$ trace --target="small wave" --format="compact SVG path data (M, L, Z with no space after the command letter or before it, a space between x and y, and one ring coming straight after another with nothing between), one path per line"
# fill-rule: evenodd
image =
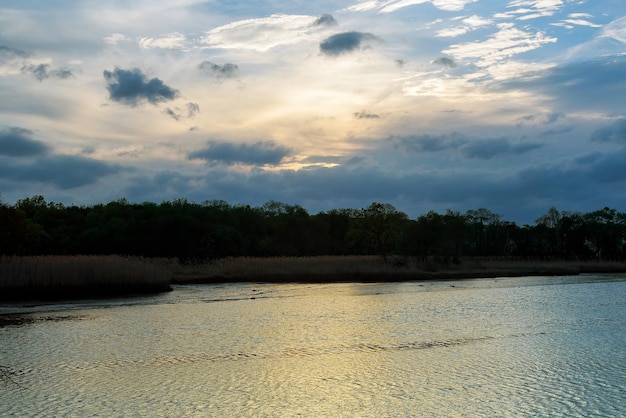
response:
M525 334L512 334L504 337L485 336L443 340L408 342L392 344L362 343L345 344L323 347L289 347L267 352L197 353L190 353L182 355L166 355L136 359L112 359L105 362L85 362L69 364L57 364L55 367L77 371L82 371L98 369L109 369L133 367L153 367L163 365L168 365L172 366L206 362L252 361L256 360L278 358L282 359L287 358L307 357L356 353L367 353L438 349L480 343L500 338L512 338L528 336Z

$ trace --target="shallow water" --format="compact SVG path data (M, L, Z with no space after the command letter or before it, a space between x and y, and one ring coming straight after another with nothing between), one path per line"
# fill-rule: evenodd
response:
M486 416L607 417L626 416L626 276L588 276L553 278L482 279L452 282L357 284L232 284L176 287L173 292L150 297L36 305L1 305L0 310L6 320L0 330L0 364L9 367L12 382L0 383L0 416L76 416L119 417L332 416Z

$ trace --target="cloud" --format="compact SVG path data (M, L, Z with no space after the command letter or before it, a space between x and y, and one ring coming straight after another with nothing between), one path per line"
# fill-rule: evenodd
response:
M594 108L593 112L613 112L617 109L623 109L623 98L626 94L626 80L624 76L626 72L626 56L618 56L612 55L596 59L567 63L534 73L531 77L517 79L501 84L502 88L521 88L528 92L535 92L543 96L551 97L558 102L557 106L563 111Z
M550 124L555 122L564 117L565 117L565 114L561 112L552 112L547 115L546 116L546 123Z
M602 25L593 23L583 19L566 19L561 22L566 26L571 28L576 25L579 26L584 26L593 27L595 28L602 27Z
M196 114L200 112L200 108L198 104L193 102L188 102L185 107L186 111L186 118L193 118ZM183 118L183 113L182 115L181 110L178 106L174 108L166 108L163 113L171 117L177 121Z
M170 108L167 108L162 112L168 116L172 117L173 119L177 121L180 120L181 116L180 114L176 113L176 111Z
M431 135L427 134L403 136L393 136L389 138L395 148L402 148L406 151L420 153L435 153L450 149L456 149L460 150L462 156L468 159L475 159L488 160L498 156L507 155L517 155L525 153L543 146L542 144L536 143L524 143L512 145L507 139L503 138L493 139L471 140L464 135L454 132L453 133L440 135Z
M144 37L139 40L139 47L146 49L156 48L165 49L176 49L180 50L185 48L187 41L186 36L177 32L173 32L175 33L168 34L158 38L154 38Z
M226 167L215 167L204 174L191 175L169 170L160 171L156 175L136 177L131 187L122 193L139 201L145 200L158 201L184 196L193 201L204 201L209 196L217 196L233 204L260 205L271 199L279 201L300 204L312 213L335 208L359 208L373 201L389 202L413 218L430 210L442 212L448 209L464 211L474 208L485 207L502 215L504 219L524 223L531 223L553 205L562 210L595 210L600 205L619 206L626 203L620 186L626 173L623 167L616 175L600 171L601 164L608 163L607 156L600 156L588 163L584 170L570 164L538 165L530 168L512 169L505 172L447 169L396 173L363 164L354 166L345 164L330 166L311 166L303 170L253 170L246 172L231 170ZM341 163L337 157L311 158L311 163L332 161ZM625 159L619 154L612 163L617 164Z
M592 178L602 183L614 183L626 180L626 164L623 163L626 161L626 148L619 151L605 154L599 154L596 158L592 159L591 163L588 168Z
M546 36L544 32L539 31L534 33L524 31L517 28L512 24L508 23L498 25L499 30L484 41L471 42L452 45L441 52L459 59L477 59L476 64L482 67L486 67L500 62L513 56L539 48L547 43L555 43L558 38Z
M131 40L132 39L123 34L118 33L114 33L102 39L107 44L112 45L116 45L122 42L127 42Z
M448 68L452 68L457 67L455 63L452 59L444 57L442 57L432 61L432 64L434 64L442 66Z
M371 113L364 111L359 111L361 112L357 112L353 113L353 117L357 119L379 119L380 117L380 115Z
M501 138L496 139L489 139L476 141L463 147L461 151L464 156L469 159L477 159L488 160L503 155L512 154L516 155L523 154L535 149L542 147L544 145L537 143L525 143L512 145L507 139Z
M291 150L285 147L278 145L272 141L262 141L251 144L236 144L228 142L209 141L206 148L190 153L188 159L201 159L208 162L221 163L228 165L240 164L251 165L278 165L286 156L290 155Z
M9 128L0 129L0 155L12 157L23 157L43 155L49 153L49 147L42 142L32 139L33 132L29 130L17 127L7 127Z
M222 65L216 64L212 62L208 61L204 61L198 65L198 69L202 71L203 73L215 78L221 79L224 78L234 78L238 75L239 69L237 65L230 63L226 63Z
M558 135L574 131L574 128L570 126L557 126L557 127L544 131L538 135L544 137L542 136Z
M457 133L450 133L452 134L438 135L431 135L427 134L403 136L392 136L389 139L396 148L400 147L410 152L427 153L432 153L442 151L448 149L455 149L468 142L468 139Z
M197 103L189 102L184 106L187 112L186 117L188 118L192 118L198 113L200 113L200 105ZM163 113L175 120L179 120L183 118L183 114L181 113L181 109L178 107L173 108L168 107L163 110Z
M515 10L511 10L504 13L497 14L496 17L502 18L517 17L518 20L527 20L550 16L554 14L564 6L564 2L561 0L513 0L507 4L507 8L516 8Z
M315 20L314 25L317 26L336 26L339 24L338 23L332 15L328 14L322 14L320 17Z
M101 178L125 170L120 166L89 158L70 155L49 155L28 163L19 163L11 162L4 164L0 170L0 179L22 182L35 182L52 185L62 189L70 189L96 183Z
M125 70L116 67L113 71L104 70L103 74L106 81L110 99L116 102L132 106L136 106L145 100L155 105L162 102L173 100L179 96L179 91L167 86L158 78L147 79L146 75L139 69Z
M391 13L406 7L427 3L431 3L435 7L445 11L460 11L464 9L466 5L475 2L479 0L368 0L370 1L361 2L348 8L351 11L366 11L375 9L379 9L379 13Z
M626 119L620 119L612 124L603 128L599 129L592 133L591 140L595 142L605 142L622 143L626 143Z
M457 37L480 28L491 25L493 22L493 20L480 17L481 16L474 15L463 19L462 20L463 25L458 26L449 28L445 28L440 30L436 32L436 37Z
M27 64L22 67L21 71L24 73L29 73L33 75L37 80L42 81L51 77L62 79L72 78L74 75L70 69L64 68L55 69L49 70L50 66L49 64L38 64L40 65Z
M190 102L186 104L187 112L187 117L190 118L194 117L197 113L200 113L200 108L199 104L192 102Z
M621 42L622 43L626 43L626 17L622 17L617 19L606 25L603 29L603 35L612 38Z
M26 59L31 55L26 52L18 49L9 47L4 45L0 45L0 63L11 61L15 59Z
M207 32L200 42L208 47L215 48L244 49L249 50L266 51L278 46L295 44L310 39L313 30L322 26L314 24L320 19L313 16L301 15L274 14L268 17L236 21L213 29Z
M329 56L336 56L352 52L361 49L364 43L368 41L374 41L380 39L369 33L351 31L337 34L330 36L320 43L320 50L322 54Z

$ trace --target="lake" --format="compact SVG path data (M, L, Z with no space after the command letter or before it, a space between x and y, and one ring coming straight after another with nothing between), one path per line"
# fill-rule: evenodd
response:
M579 276L506 278L432 282L303 284L236 284L176 286L172 292L144 297L43 304L1 304L0 313L4 319L0 332L0 365L8 367L12 381L0 383L0 416L129 417L410 417L526 416L541 417L626 417L626 275L583 275Z

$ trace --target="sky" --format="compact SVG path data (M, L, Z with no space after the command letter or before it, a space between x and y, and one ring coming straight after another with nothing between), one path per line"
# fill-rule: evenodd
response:
M405 0L338 1L104 0L0 0L0 199L9 204L36 194L65 205L90 205L124 198L131 202L160 202L182 198L197 203L215 199L257 207L270 200L299 205L313 214L331 209L367 207L372 202L389 203L414 218L431 210L439 212L486 208L518 224L532 224L552 206L562 211L590 212L607 206L626 212L626 3L622 0Z

